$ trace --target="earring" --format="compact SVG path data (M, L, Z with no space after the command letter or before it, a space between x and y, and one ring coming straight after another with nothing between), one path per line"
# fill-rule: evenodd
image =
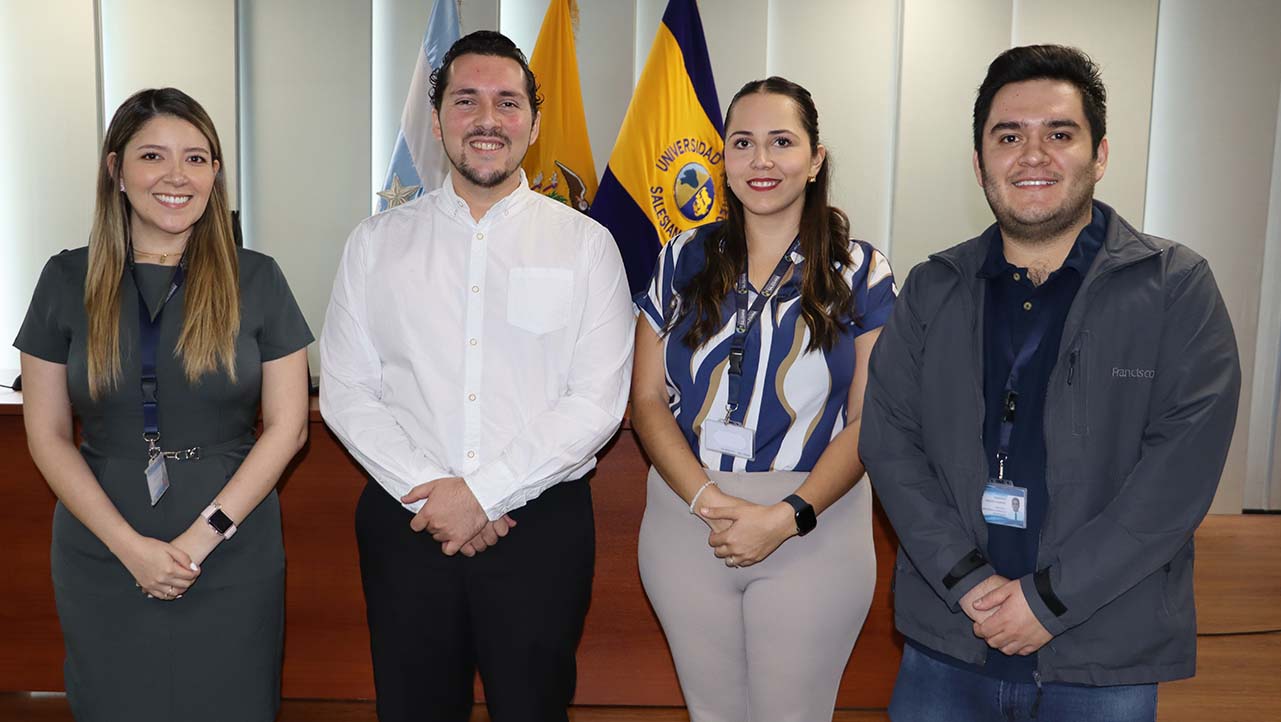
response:
M120 190L121 192L125 192L125 185L122 177L120 180Z
M812 176L808 178L808 183L812 184L812 183L816 182L816 176Z

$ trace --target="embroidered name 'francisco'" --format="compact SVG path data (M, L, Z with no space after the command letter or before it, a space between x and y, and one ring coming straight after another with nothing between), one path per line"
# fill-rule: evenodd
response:
M1151 379L1155 377L1155 369L1133 368L1128 368L1112 367L1112 377L1117 378L1144 378Z

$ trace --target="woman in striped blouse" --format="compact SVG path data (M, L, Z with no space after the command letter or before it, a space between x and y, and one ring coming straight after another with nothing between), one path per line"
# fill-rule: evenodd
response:
M773 77L744 85L728 107L725 158L728 219L684 233L663 248L649 290L636 298L639 310L631 419L653 463L640 542L641 578L667 635L693 722L712 720L830 720L841 675L871 602L875 570L871 531L871 497L857 449L868 358L897 293L887 260L868 243L850 240L847 216L829 204L830 164L819 138L816 106L807 90L785 79Z

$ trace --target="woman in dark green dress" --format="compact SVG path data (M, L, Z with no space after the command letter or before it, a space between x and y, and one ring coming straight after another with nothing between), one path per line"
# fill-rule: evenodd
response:
M306 438L308 402L305 348L313 339L277 264L263 255L234 247L219 140L206 112L181 90L144 90L125 101L112 119L101 156L95 217L88 247L64 252L48 261L15 344L22 352L25 421L32 457L58 498L53 521L52 570L58 611L66 644L65 682L77 721L270 721L278 710L283 621L284 560L276 482ZM81 422L82 444L74 446L72 414ZM254 436L260 405L264 431Z

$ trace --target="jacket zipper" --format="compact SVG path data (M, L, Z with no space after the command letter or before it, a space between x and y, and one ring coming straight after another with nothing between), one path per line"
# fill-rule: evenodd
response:
M1073 383L1075 366L1077 361L1078 354L1078 350L1073 350L1069 356L1069 362L1066 381L1067 385L1071 386Z

